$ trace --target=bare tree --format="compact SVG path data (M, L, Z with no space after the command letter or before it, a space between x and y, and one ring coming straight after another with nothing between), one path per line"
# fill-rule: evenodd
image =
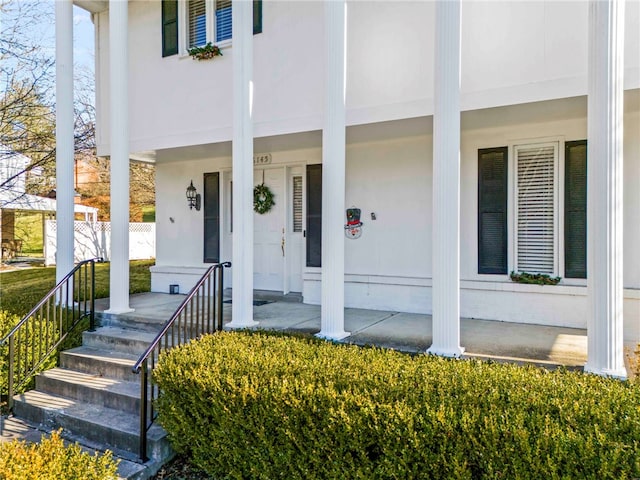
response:
M0 178L0 191L9 189L20 175L27 175L27 192L37 194L46 194L55 188L55 94L54 50L43 45L53 45L53 39L47 37L42 25L53 22L53 3L46 0L0 0L0 163L12 155L21 154L31 159L31 163L22 171L17 172L4 180ZM76 165L82 164L96 172L91 182L76 186L77 190L90 201L83 202L99 207L104 214L102 219L108 219L110 170L109 160L96 157L95 132L95 92L93 71L78 66L74 69L75 157ZM152 165L132 163L130 170L131 184L131 207L132 219L142 217L139 206L155 203L155 170ZM30 175L37 169L41 176Z
M27 168L27 172L38 166L47 166L54 158L54 137L53 70L54 62L52 52L42 47L47 44L46 31L40 25L52 21L52 12L51 5L41 1L7 0L0 0L0 146L0 161L14 154L21 154L33 159ZM15 178L7 178L0 184L0 188L12 184ZM18 172L13 177L26 173Z

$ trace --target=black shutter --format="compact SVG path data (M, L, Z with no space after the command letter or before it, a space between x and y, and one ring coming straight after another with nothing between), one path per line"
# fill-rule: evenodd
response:
M322 219L322 164L307 165L307 195L306 236L306 265L309 267L321 267L321 241Z
M219 189L219 173L204 173L204 263L219 263L220 234L220 228Z
M564 221L565 247L565 278L586 278L587 214L586 208L587 198L587 140L565 142L565 213Z
M178 52L178 4L177 0L162 0L161 4L162 16L162 56L165 57L177 54Z
M253 34L257 34L262 33L262 0L253 0Z
M508 147L500 147L499 148L483 149L478 150L478 274L507 274L507 268L507 167Z

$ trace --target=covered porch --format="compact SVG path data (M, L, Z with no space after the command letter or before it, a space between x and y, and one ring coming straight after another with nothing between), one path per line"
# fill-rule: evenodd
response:
M541 325L460 318L461 338L466 348L462 357L521 363L530 363L551 368L559 366L582 369L587 359L587 331L583 329L545 326ZM424 353L432 343L432 315L351 308L345 308L345 326L350 335L338 342L343 343L391 348L408 353ZM283 331L294 333L317 334L321 328L321 306L300 303L296 297L276 295L272 292L254 291L253 319L260 323L252 329ZM142 293L130 295L129 302L134 311L116 316L129 318L133 321L144 320L148 323L157 323L158 328L169 318L186 296L161 293ZM231 291L226 289L223 313L225 327L232 320ZM109 298L95 300L98 317L113 315L105 312L109 306Z

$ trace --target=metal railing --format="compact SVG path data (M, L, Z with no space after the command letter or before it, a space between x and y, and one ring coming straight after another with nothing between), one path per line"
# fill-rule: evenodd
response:
M89 330L95 330L95 263L102 259L90 259L79 263L24 317L17 324L0 342L0 347L8 346L7 360L8 364L7 383L3 385L2 398L6 399L8 410L12 411L14 394L26 385L53 354L68 336L85 318L89 319Z
M143 462L148 460L147 453L147 433L158 415L154 410L154 402L159 396L159 390L152 380L152 373L162 352L179 345L183 344L204 334L222 330L223 326L223 276L224 268L231 268L230 261L212 265L190 291L184 300L137 361L133 368L133 372L140 375L141 392L140 399L140 439L139 456Z

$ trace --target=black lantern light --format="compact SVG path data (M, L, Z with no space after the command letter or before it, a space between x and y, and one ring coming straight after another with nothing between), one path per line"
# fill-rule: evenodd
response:
M193 210L194 206L196 210L199 211L201 207L201 195L197 193L196 189L191 181L189 186L187 187L186 194L187 199L189 208Z

